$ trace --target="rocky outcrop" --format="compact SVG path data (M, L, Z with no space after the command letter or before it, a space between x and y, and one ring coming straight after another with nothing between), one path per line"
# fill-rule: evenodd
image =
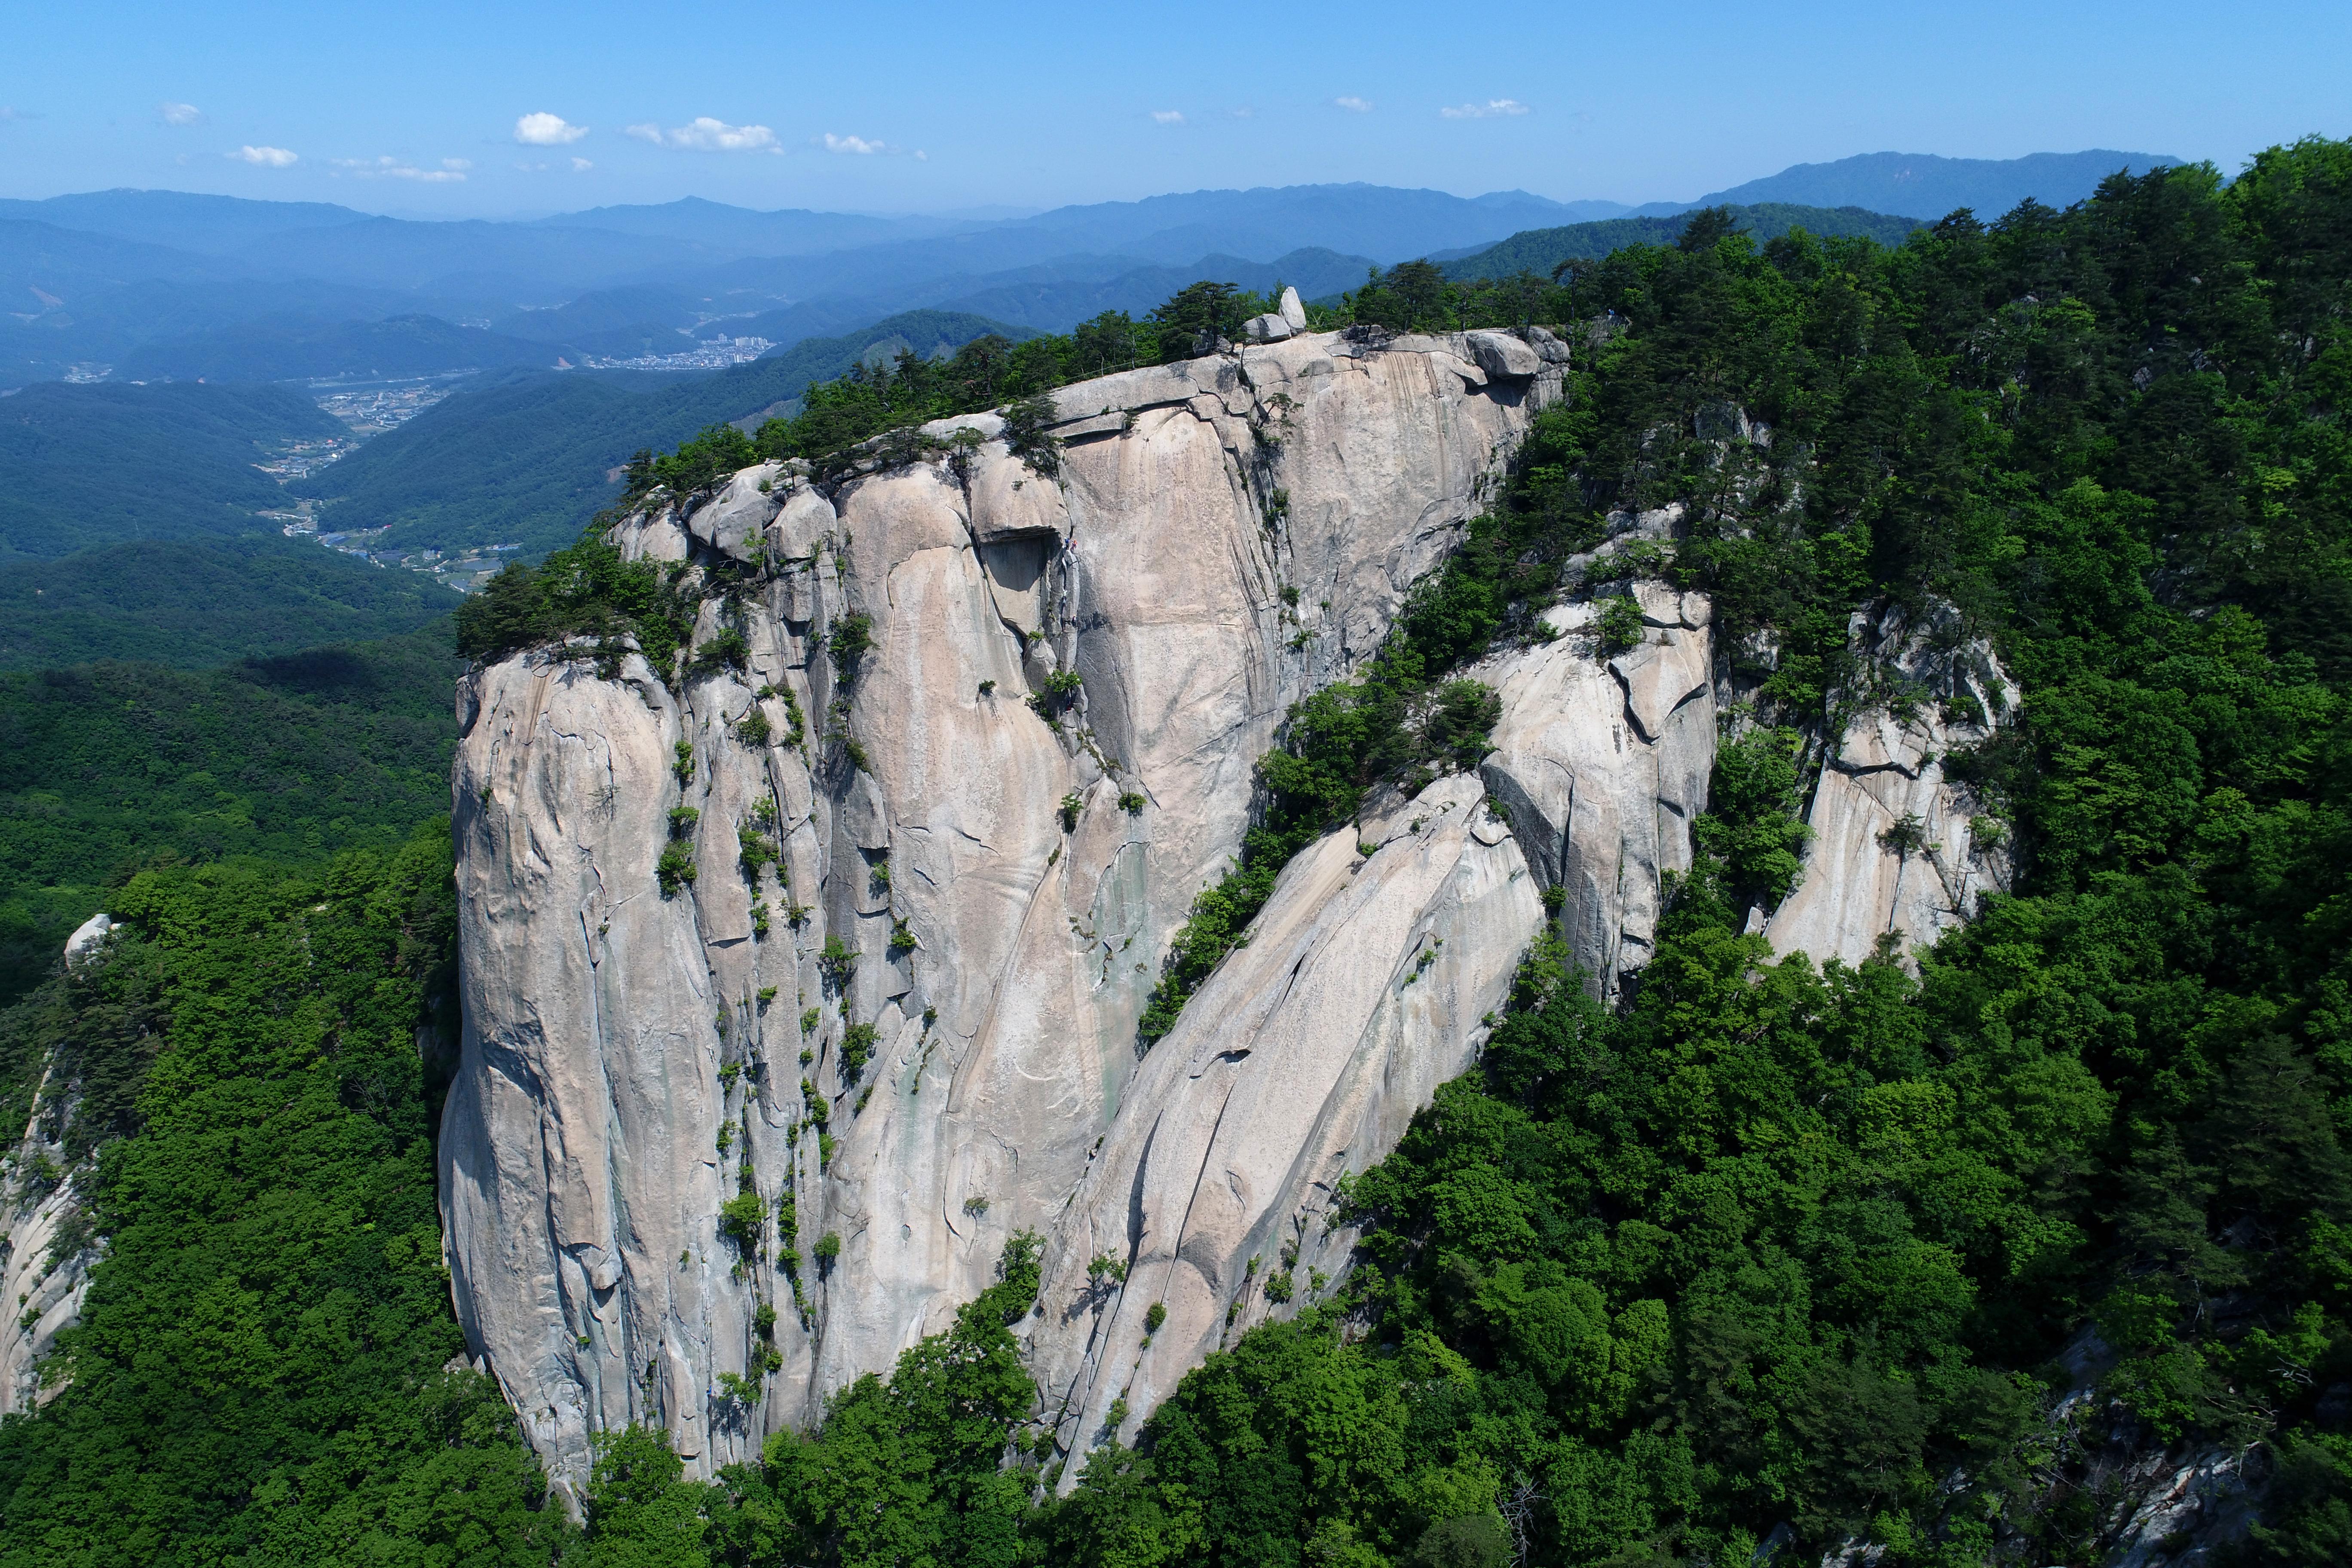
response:
M1412 799L1389 799L1296 858L1240 950L1211 977L1139 1072L1049 1249L1034 1363L1061 1447L1076 1453L1109 1436L1113 1408L1124 1400L1128 1436L1201 1358L1268 1317L1295 1314L1339 1280L1358 1237L1338 1202L1344 1180L1384 1157L1438 1085L1469 1068L1557 886L1561 931L1590 984L1612 998L1649 958L1664 874L1690 865L1689 819L1703 808L1716 732L1710 618L1705 599L1649 582L1628 584L1644 612L1641 640L1618 651L1600 645L1595 603L1562 605L1548 614L1550 639L1498 655L1467 672L1496 689L1502 712L1479 775L1443 778Z
M633 1420L658 1423L698 1472L754 1453L766 1431L814 1420L826 1395L950 1321L1020 1227L1047 1233L1056 1270L1086 1249L1072 1227L1160 1095L1185 1084L1182 1121L1224 1080L1182 1071L1205 1047L1188 1021L1139 1065L1136 1023L1174 928L1241 843L1262 754L1292 700L1355 668L1475 509L1558 374L1493 375L1465 339L1317 335L1089 382L1055 395L1056 477L1012 457L992 416L929 427L923 446L821 488L776 465L743 472L714 497L625 524L625 550L680 565L707 590L698 647L740 640L738 658L669 684L642 658L576 647L509 659L467 678L455 786L466 1031L441 1142L446 1243L461 1321L561 1479L582 1472L590 1433ZM1336 998L1309 1028L1266 992L1259 1034L1299 1039L1288 1097L1248 1137L1245 1164L1282 1215L1345 1158L1369 1163L1435 1083L1461 1067L1541 906L1478 780L1454 779L1360 855L1352 839L1302 858L1268 916ZM1077 1384L1095 1314L1034 1322L1034 1356ZM1200 1247L1244 1247L1267 1228L1237 1209ZM1416 963L1440 953L1398 1002L1363 976ZM1254 975L1279 942L1265 937L1226 970ZM860 616L873 647L850 658ZM1222 1289L1237 1259L1209 1264Z
M32 1113L0 1172L0 1298L15 1321L0 1331L0 1414L26 1411L46 1403L63 1385L44 1373L59 1333L77 1322L100 1249L89 1227L83 1185L89 1168L70 1161L63 1142L76 1097L54 1080L53 1063L45 1063ZM75 930L64 946L64 962L75 970L105 963L112 947L107 941L115 922L101 911Z
M1285 870L1248 942L1214 973L1132 1081L1110 1131L1052 1239L1033 1363L1062 1447L1079 1452L1108 1435L1115 1401L1139 1424L1203 1355L1267 1316L1297 1310L1344 1272L1355 1233L1332 1209L1341 1179L1384 1156L1438 1086L1474 1060L1485 1017L1503 1003L1517 960L1544 917L1538 884L1477 778L1456 775L1300 854Z
M1640 607L1637 637L1586 602L1550 610L1544 637L1478 665L1501 710L1480 770L1388 796L1292 861L1250 932L1148 1054L1136 1027L1176 928L1243 842L1261 756L1294 700L1355 670L1482 500L1568 357L1557 337L1301 334L1287 339L1066 387L1054 395L1052 451L1015 457L994 415L939 422L824 483L774 463L625 523L618 541L702 594L695 660L681 672L586 642L479 668L463 683L455 789L465 1034L440 1144L446 1248L468 1346L501 1381L562 1486L576 1484L593 1433L632 1421L659 1425L697 1473L755 1455L768 1432L814 1424L830 1394L949 1322L1020 1229L1045 1238L1041 1308L1023 1331L1058 1443L1074 1454L1142 1419L1201 1357L1266 1317L1296 1312L1338 1281L1354 1246L1339 1192L1390 1151L1438 1085L1469 1067L1549 903L1588 984L1614 999L1650 959L1665 878L1688 867L1727 684L1706 598L1630 576L1679 523L1674 509L1612 520L1613 539L1575 565ZM1850 725L1815 795L1812 882L1776 917L1777 944L1856 958L1921 907L1964 805L1929 755L1967 738L1962 688L1996 710L2014 695L1948 637L1889 622L1856 626L1911 729ZM1869 811L1918 814L1927 838L1892 847ZM1942 693L1924 729L1913 689Z
M1800 882L1775 911L1750 916L1776 950L1859 962L1887 941L1898 954L1929 944L1973 913L1979 894L2007 887L2011 864L2005 827L1970 790L1947 773L1947 761L1956 750L1983 742L2021 699L1985 642L1960 635L1957 615L1945 610L1920 626L1888 609L1854 616L1848 637L1865 680L1839 698L1849 717L1825 755L1805 816L1811 831Z
M76 966L102 951L104 942L114 923L109 912L100 911L92 915L70 933L64 948L64 962L69 966Z
M1645 967L1653 946L1664 877L1690 868L1689 822L1704 808L1716 743L1715 658L1706 599L1647 582L1632 585L1644 620L1642 641L1614 654L1596 647L1598 605L1590 602L1556 607L1547 616L1557 641L1489 661L1474 672L1496 689L1503 711L1482 774L1545 883L1562 889L1560 926L1572 960L1604 1000L1616 1000L1623 978Z
M15 1320L0 1331L0 1413L26 1411L54 1396L58 1385L44 1386L44 1369L61 1331L73 1325L89 1289L95 1251L86 1239L79 1173L59 1170L60 1151L42 1138L37 1112L16 1148L7 1176L0 1185L0 1222L7 1227L0 1241L0 1292Z

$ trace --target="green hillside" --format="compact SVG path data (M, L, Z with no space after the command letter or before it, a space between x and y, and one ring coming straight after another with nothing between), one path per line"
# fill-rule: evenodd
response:
M124 379L272 381L347 377L398 378L463 370L520 366L552 367L559 353L553 347L417 313L377 321L350 321L296 317L263 318L143 343L126 356L114 373Z
M1444 264L1444 275L1454 279L1499 279L1528 271L1545 276L1562 259L1595 259L1628 245L1669 245L1678 238L1692 215L1686 213L1664 217L1628 217L1521 232L1482 251ZM1741 227L1760 244L1801 227L1819 237L1866 237L1889 247L1899 246L1909 232L1923 226L1916 219L1870 212L1858 207L1824 208L1776 203L1730 206Z
M278 865L313 866L344 848L393 846L448 807L448 766L455 736L450 682L457 668L446 633L436 629L377 642L319 647L196 673L150 664L104 662L33 672L0 673L0 1002L27 987L53 964L66 934L103 903L108 884L146 863L255 859Z
M455 609L462 596L419 574L371 566L309 542L256 533L231 538L129 542L96 548L52 560L0 562L0 669L53 667L100 660L144 660L182 668L205 668L334 642L373 639L412 632Z
M0 1422L0 1561L11 1568L232 1563L314 1568L530 1568L600 1560L562 1554L574 1534L490 1377L450 1365L464 1349L440 1256L432 1132L457 1028L450 837L445 821L386 847L297 870L249 866L169 867L140 873L110 898L123 921L100 961L54 977L0 1019L0 1108L21 1126L37 1101L75 1172L85 1213L58 1234L61 1253L104 1243L64 1355L73 1371L46 1391L41 1416Z
M203 384L148 385L39 383L0 399L0 555L54 557L110 542L253 531L256 510L286 504L286 491L255 467L282 444L347 434L299 387Z
M309 480L309 491L328 500L327 524L343 531L390 526L387 544L440 547L512 542L534 555L570 543L591 516L620 494L618 479L605 477L639 448L673 446L709 425L741 418L796 399L811 384L837 377L879 344L908 345L925 354L950 349L992 331L1020 340L1033 333L973 315L926 310L894 315L856 333L802 342L782 354L648 390L600 376L579 374L509 376L457 394Z

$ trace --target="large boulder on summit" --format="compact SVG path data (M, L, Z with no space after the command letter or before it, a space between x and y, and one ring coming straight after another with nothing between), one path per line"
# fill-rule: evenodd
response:
M1481 369L1490 377L1513 380L1531 379L1545 368L1546 362L1531 346L1514 336L1500 331L1475 331L1466 334L1472 355Z

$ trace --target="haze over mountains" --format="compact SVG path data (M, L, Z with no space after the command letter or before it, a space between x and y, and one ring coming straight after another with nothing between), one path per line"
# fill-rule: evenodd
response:
M165 191L114 190L0 205L0 447L13 480L0 505L0 563L61 562L95 548L177 539L199 547L278 526L260 513L313 504L329 535L360 533L375 562L402 557L446 574L559 547L617 492L616 468L641 446L672 446L709 425L790 412L806 386L897 351L944 354L980 335L1062 331L1108 310L1139 316L1200 278L1331 300L1377 267L1429 256L1455 279L1498 278L1638 242L1671 242L1695 206L1727 202L1759 240L1796 226L1896 244L1916 225L1963 205L1992 216L2028 196L2058 206L2084 197L2106 174L2174 160L2097 150L1998 163L1888 153L1799 167L1688 203L1563 202L1515 190L1471 197L1359 184L1182 193L999 218L751 210L700 199L599 208L527 221L418 222L321 203L269 203ZM317 407L326 384L406 384L410 419L353 428ZM318 593L363 595L367 560L318 552ZM85 476L107 465L131 480L93 497Z
M913 308L948 309L1057 331L1104 309L1137 310L1166 295L1171 277L1227 276L1245 263L1272 268L1311 297L1350 285L1370 264L1462 254L1524 232L1629 216L1663 217L1712 202L1778 203L1931 218L1961 205L1998 212L2028 195L2055 205L2084 197L2105 173L2172 162L2151 154L2098 151L1996 162L1884 153L1798 168L1688 203L1561 202L1516 190L1470 197L1357 184L1188 193L1060 208L1010 221L750 210L694 198L656 205L611 206L527 222L422 222L372 216L326 203L268 203L173 192L109 191L0 204L0 386L104 373L127 379L294 379L626 358L692 351L698 337L766 337L778 349ZM428 316L453 328L333 334L327 325Z

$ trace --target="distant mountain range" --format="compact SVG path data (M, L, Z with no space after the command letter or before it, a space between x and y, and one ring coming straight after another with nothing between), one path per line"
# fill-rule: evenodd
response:
M1547 277L1559 262L1572 258L1597 258L1627 245L1670 243L1679 237L1696 207L1671 216L1627 216L1526 232L1444 265L1445 275L1456 279L1506 278L1525 271ZM1827 208L1782 203L1729 205L1740 229L1759 241L1773 239L1799 226L1820 237L1864 236L1887 246L1900 245L1910 231L1922 226L1917 219L1866 211L1858 207Z
M1933 220L1965 206L1989 221L2029 198L2059 207L2090 197L2101 181L2120 170L2140 173L2181 163L2178 157L2104 150L2073 153L2039 153L2011 160L1957 159L1920 153L1881 153L1858 155L1826 163L1796 165L1779 174L1703 196L1695 205L1787 203L1832 207L1857 206L1878 212ZM1635 211L1647 216L1656 209L1643 206Z
M1888 153L1796 167L1687 203L1560 202L1515 190L1472 197L1357 184L1196 192L1006 216L982 213L909 217L736 207L702 200L603 207L526 222L424 222L372 216L341 206L123 189L0 205L0 590L13 612L0 668L90 655L210 659L421 624L450 602L430 581L276 537L255 515L309 496L331 530L383 530L379 544L457 548L500 541L534 556L564 542L618 491L613 472L637 447L671 446L708 425L790 412L807 385L899 349L944 353L981 333L1061 331L1108 310L1139 314L1200 278L1327 299L1360 285L1372 267L1426 256L1460 279L1503 276L1678 236L1695 206L1726 204L1759 240L1802 227L1891 243L1959 205L1991 218L2029 197L2056 206L2084 198L2110 173L2173 163L2149 154L2096 151L1994 162ZM478 373L407 423L283 488L257 466L293 446L347 434L299 383L423 377ZM728 370L688 374L555 369L689 350L712 338L767 339L768 356Z
M72 375L142 379L394 375L680 352L697 336L764 336L781 348L911 309L942 309L1053 331L1109 308L1139 311L1186 282L1211 275L1259 288L1279 278L1315 298L1353 284L1370 266L1426 256L1458 263L1513 237L1616 220L1669 218L1699 205L1786 205L1930 219L1961 205L1992 216L2029 196L2056 206L2084 197L2110 172L2172 163L2154 154L2097 151L1993 162L1887 153L1798 167L1687 203L1560 202L1516 189L1471 197L1360 184L1206 191L1061 207L1023 217L892 217L790 209L765 213L703 200L602 207L527 222L427 222L372 216L332 204L259 202L185 193L118 190L0 204L0 388Z
M561 351L551 345L451 323L431 315L407 314L372 321L341 321L300 315L269 316L146 342L132 350L117 368L120 379L136 381L302 381L355 376L387 381L435 374L455 368L553 367Z

